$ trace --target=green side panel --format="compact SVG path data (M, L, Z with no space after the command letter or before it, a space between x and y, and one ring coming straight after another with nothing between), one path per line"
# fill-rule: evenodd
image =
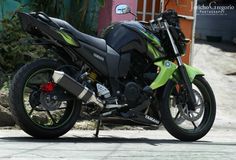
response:
M178 66L174 63L170 61L166 60L167 61L162 61L154 63L156 66L160 67L160 72L154 81L150 86L153 90L154 90L166 84L168 80L173 78L174 77L178 79L180 77L179 73L177 69ZM203 72L196 68L188 65L186 64L184 64L186 68L187 72L191 82L192 82L197 75L203 76L204 74ZM176 76L171 76L174 75Z
M154 63L154 64L160 68L160 72L154 81L150 86L153 90L158 88L166 84L168 80L172 78L172 74L174 73L177 68L177 65L170 61L166 60L164 61L162 61Z
M192 82L197 75L199 75L203 76L205 74L203 72L196 68L188 65L186 63L185 65L186 69L191 82Z
M162 53L159 52L152 44L148 43L147 44L148 52L152 54L150 55L152 55L154 59L162 57Z
M157 47L161 46L160 40L154 35L152 34L141 30L142 33L149 39L154 43L152 44L159 46Z
M78 45L71 36L66 33L67 32L61 31L57 31L57 33L59 33L67 43L73 46L78 46Z

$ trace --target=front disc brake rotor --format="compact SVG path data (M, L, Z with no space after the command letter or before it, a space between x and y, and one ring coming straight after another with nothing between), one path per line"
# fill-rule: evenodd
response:
M186 104L179 104L178 106L181 116L185 119L189 121L198 121L196 120L200 119L204 112L204 101L200 93L197 91L193 89L194 95L195 95L196 103L195 111L189 110L188 108L188 104L184 103Z

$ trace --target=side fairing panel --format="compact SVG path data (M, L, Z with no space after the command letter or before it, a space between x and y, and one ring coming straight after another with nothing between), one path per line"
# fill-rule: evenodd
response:
M153 90L154 90L166 84L167 81L172 78L172 74L176 71L177 67L177 65L170 61L167 60L163 61L155 62L155 65L159 67L160 67L160 72L154 81L150 86Z
M118 78L119 76L119 69L120 55L114 50L109 46L107 46L107 52L105 52L87 44L80 41L81 47L76 49L76 51L80 54L78 54L81 58L87 62L87 64L95 70L102 75L106 77L114 78Z
M107 53L96 48L85 43L81 42L80 41L81 46L80 48L76 48L77 54L80 57L85 61L86 61L88 65L97 71L104 76L108 77L109 75L108 69L107 65L106 60Z
M166 84L168 80L172 79L176 81L178 81L182 78L181 77L179 74L178 66L174 63L170 61L166 60L158 62L155 63L155 65L159 67L160 67L160 72L156 78L152 83L150 86L153 90L154 90ZM187 72L191 82L193 82L194 78L197 76L204 76L203 72L202 72L198 69L193 67L186 64L184 64L186 68Z
M120 55L114 50L109 46L107 46L107 51L106 60L109 76L109 77L114 78L118 78L119 76L119 70L118 68L120 59Z

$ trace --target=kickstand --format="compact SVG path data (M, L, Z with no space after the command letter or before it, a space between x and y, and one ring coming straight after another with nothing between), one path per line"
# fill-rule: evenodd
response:
M94 133L95 138L98 138L99 131L101 122L101 117L99 117L97 121L96 131L95 135Z

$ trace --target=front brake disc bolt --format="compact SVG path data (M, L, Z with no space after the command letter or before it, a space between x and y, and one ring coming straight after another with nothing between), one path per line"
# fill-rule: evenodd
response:
M53 100L57 100L57 96L53 96L52 98Z
M48 101L49 103L51 99L48 95L46 98L47 103Z

